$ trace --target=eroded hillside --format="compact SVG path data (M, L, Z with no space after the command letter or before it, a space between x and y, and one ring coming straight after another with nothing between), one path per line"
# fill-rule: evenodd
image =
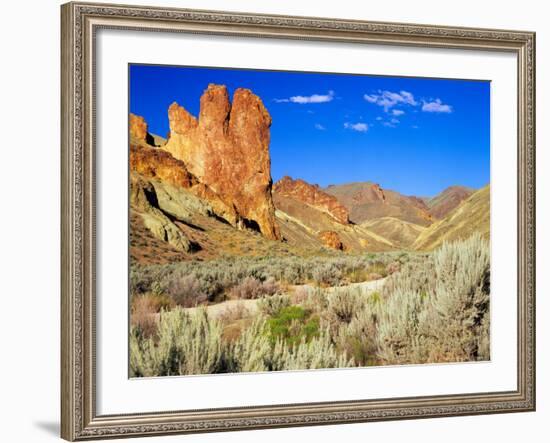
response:
M490 186L488 185L477 191L464 201L444 218L436 222L419 235L411 247L418 250L430 250L439 246L444 242L448 242L467 238L478 231L484 238L489 238L490 228Z

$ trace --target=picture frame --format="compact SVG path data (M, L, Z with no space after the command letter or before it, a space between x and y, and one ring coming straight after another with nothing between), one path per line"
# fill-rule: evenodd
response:
M71 2L61 6L61 65L62 85L61 138L62 142L61 185L61 437L70 441L118 437L129 437L362 422L389 420L535 411L535 381L535 36L532 32L389 23L306 17L275 16L241 13ZM444 50L461 49L513 54L517 59L517 285L514 295L517 299L517 367L516 390L467 392L448 395L428 395L350 400L190 409L178 411L171 409L136 413L130 410L114 414L98 414L96 355L97 351L97 251L101 246L96 231L96 214L98 207L96 188L101 177L97 170L96 143L96 78L97 32L103 29L131 32L165 33L265 39L269 40L327 42L338 44L376 45Z

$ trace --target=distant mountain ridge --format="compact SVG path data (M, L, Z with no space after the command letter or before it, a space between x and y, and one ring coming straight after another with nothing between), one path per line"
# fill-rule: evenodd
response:
M350 220L358 224L365 222L365 221L382 217L393 217L423 226L428 226L433 222L433 218L426 203L421 198L413 196L405 196L395 191L383 189L379 184L372 182L357 182L341 185L331 185L325 188L324 191L336 197L350 212Z
M430 250L439 246L444 243L466 238L478 231L482 236L489 238L490 234L490 184L472 194L442 219L433 224L420 234L412 245L412 249L423 250Z
M430 212L435 219L442 219L461 203L474 193L475 189L463 186L458 186L454 185L447 188L437 195L427 201Z

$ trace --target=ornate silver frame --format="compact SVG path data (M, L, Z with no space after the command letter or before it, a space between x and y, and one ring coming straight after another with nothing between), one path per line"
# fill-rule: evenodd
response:
M61 361L61 436L69 441L103 438L266 428L527 411L535 411L535 34L531 32L494 30L297 17L100 4L68 3L61 7L62 136L61 219L62 246ZM96 29L109 28L163 32L179 32L339 42L350 42L503 51L516 53L518 61L518 379L515 391L377 400L351 401L133 414L98 416L95 409L94 324L95 273L94 114L94 38Z

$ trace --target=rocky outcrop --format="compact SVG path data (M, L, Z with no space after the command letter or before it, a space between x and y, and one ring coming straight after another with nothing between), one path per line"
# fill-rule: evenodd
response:
M200 183L196 177L187 170L186 166L182 161L175 158L169 153L163 150L140 145L130 145L130 170L139 174L143 177L153 179L157 179L174 186L186 189L192 194L205 200L211 205L213 214L222 218L232 224L236 224L238 220L238 216L234 208L228 205L211 189L203 183Z
M325 246L337 250L344 250L344 245L340 237L337 232L331 231L326 231L319 233L318 237Z
M231 103L225 86L211 84L201 97L199 118L197 119L176 103L170 106L168 112L170 127L170 138L163 148L185 164L186 168L204 185L214 192L227 206L235 209L237 215L236 226L257 229L266 237L272 239L280 239L271 192L272 183L270 169L269 142L271 119L261 100L249 90L240 88L236 90Z
M129 120L129 131L131 139L143 142L150 145L154 145L155 144L153 136L148 132L148 127L147 123L143 117L130 113Z
M188 188L198 183L197 179L188 171L185 165L182 161L176 159L167 152L160 149L149 148L144 146L135 145L131 145L129 158L130 166L130 170L149 178L157 178L173 185Z
M293 180L291 177L286 176L274 184L273 191L286 197L293 198L324 212L328 214L334 219L340 223L345 224L349 224L349 214L347 209L339 202L337 198L324 192L318 185L312 185L300 179Z
M159 239L167 242L177 250L188 252L194 248L193 244L187 237L159 207L159 200L153 184L144 180L135 174L130 174L130 207L140 215L146 228L150 230L153 235Z

